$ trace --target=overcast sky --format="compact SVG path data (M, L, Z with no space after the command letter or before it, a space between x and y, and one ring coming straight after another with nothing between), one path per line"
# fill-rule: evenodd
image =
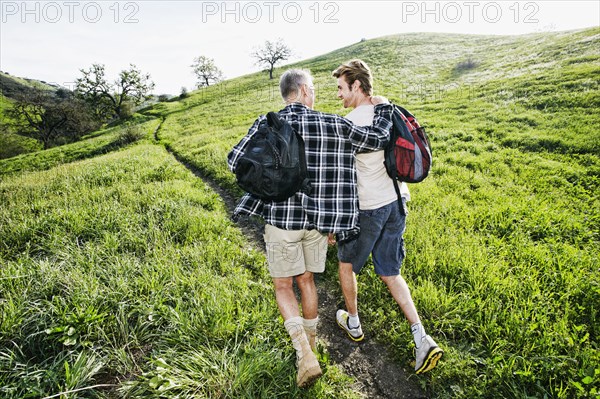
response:
M204 55L212 57L228 79L260 70L250 56L250 52L266 40L282 39L297 53L292 62L316 56L359 41L391 34L417 32L438 32L480 34L520 34L544 31L558 31L600 26L600 1L333 1L69 1L42 1L30 2L1 0L0 51L0 70L16 76L33 78L70 87L82 68L88 69L93 63L106 64L107 77L112 80L131 63L150 75L156 84L155 94L179 94L182 86L193 90L196 81L190 67L195 56Z

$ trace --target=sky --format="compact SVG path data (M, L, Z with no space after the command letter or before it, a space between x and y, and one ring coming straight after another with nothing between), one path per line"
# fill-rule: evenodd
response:
M37 79L72 89L81 69L89 69L93 63L105 64L107 78L114 81L120 71L134 64L155 82L154 94L179 94L182 87L193 91L197 81L190 66L195 57L202 55L212 58L228 79L261 70L249 54L268 40L282 39L296 54L288 62L311 58L360 41L392 34L420 32L440 32L470 34L509 35L549 31L560 31L600 26L600 0L574 1L473 1L160 1L10 1L0 0L0 70L15 76Z

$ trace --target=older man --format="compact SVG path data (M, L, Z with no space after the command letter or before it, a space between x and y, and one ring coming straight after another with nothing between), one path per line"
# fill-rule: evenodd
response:
M339 241L344 241L356 236L358 232L358 202L353 151L383 148L389 140L389 131L391 127L391 105L375 106L372 127L358 127L340 116L313 111L315 95L312 77L308 71L292 69L285 72L280 79L280 91L286 106L278 113L304 138L308 177L312 185L311 195L299 192L282 202L264 202L248 194L243 197L234 212L234 216L241 214L261 216L266 222L264 238L266 246L269 271L273 280L278 307L297 354L298 366L297 384L302 387L310 384L322 374L314 353L318 315L318 299L313 274L324 272L327 246L327 233L336 234ZM265 119L264 115L257 119L247 134L233 149L228 156L229 167L234 173L238 161L251 137L255 134L261 121ZM293 287L294 278L300 290L302 309L301 317Z

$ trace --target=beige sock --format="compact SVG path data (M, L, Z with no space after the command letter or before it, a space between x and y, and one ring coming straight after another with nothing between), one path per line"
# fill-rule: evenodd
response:
M308 342L306 334L304 330L303 322L302 318L298 316L289 319L284 322L285 327L292 340L293 347L296 349L298 357L301 358L302 356L302 341L304 340Z
M320 318L317 317L313 319L303 319L303 326L306 333L309 344L310 344L311 350L316 351L316 343L317 325Z

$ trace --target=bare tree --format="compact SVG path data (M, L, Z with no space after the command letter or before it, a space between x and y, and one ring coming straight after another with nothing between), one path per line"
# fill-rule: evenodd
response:
M274 42L266 40L263 47L257 49L251 53L251 56L257 60L256 65L264 65L269 72L270 79L273 79L273 70L275 65L290 58L292 55L292 51L290 47L285 44L281 38Z
M151 97L150 92L154 89L155 85L150 79L150 75L141 73L134 64L130 64L130 69L121 71L117 80L113 83L108 83L105 77L105 69L104 65L98 64L93 64L89 70L80 69L84 77L76 79L76 92L83 98L93 105L99 115L105 117L115 115L120 118L127 117L127 110L131 103L138 105L144 101Z
M201 87L208 86L213 83L217 83L223 80L223 74L221 70L215 65L214 59L204 56L199 56L194 59L194 62L191 66L195 75L198 79L197 87Z

